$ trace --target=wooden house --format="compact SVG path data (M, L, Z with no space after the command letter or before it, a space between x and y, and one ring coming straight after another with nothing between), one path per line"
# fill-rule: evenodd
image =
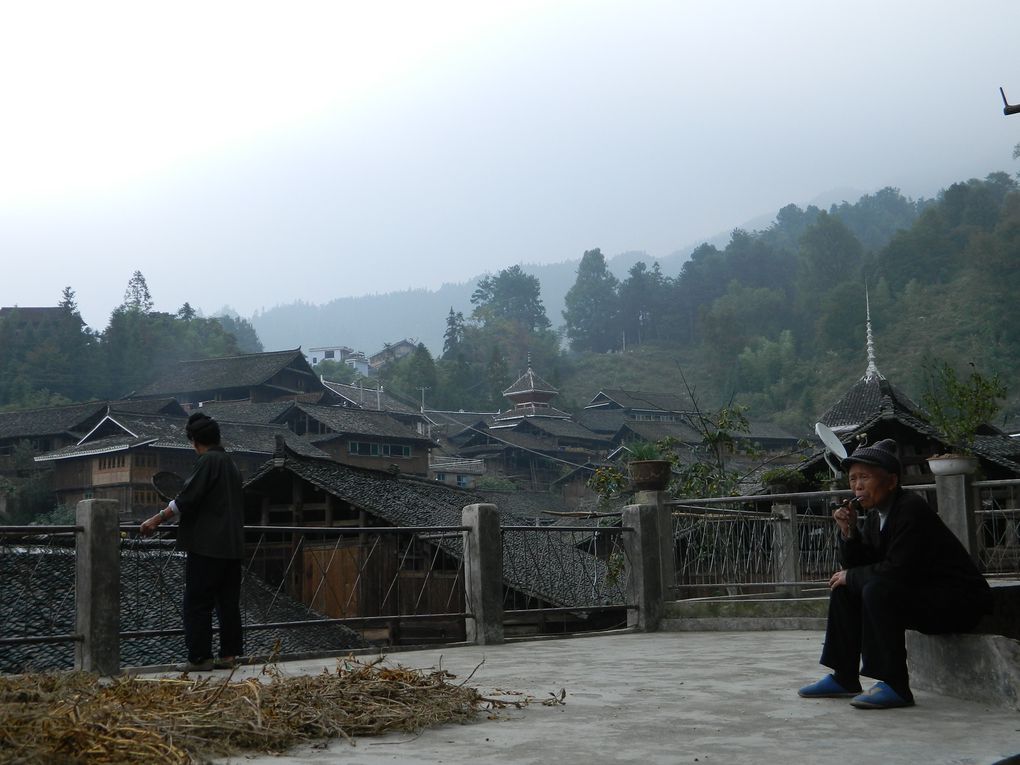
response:
M333 398L310 367L302 351L299 349L249 354L239 356L181 361L167 373L132 394L130 398L174 397L187 409L195 408L205 401L233 401L244 400L255 403L289 400L322 401L331 402Z
M558 393L554 386L544 380L530 368L503 393L512 404L509 409L467 427L450 438L459 456L485 460L490 471L534 489L546 489L566 471L600 456L606 449L609 439L575 422L570 414L554 407L551 402Z
M122 520L139 522L165 506L150 483L155 472L170 471L186 477L191 470L197 456L185 433L186 416L151 415L110 411L75 444L45 453L35 458L37 463L52 465L55 504L71 508L84 499L112 499L119 502ZM276 436L283 436L296 451L325 458L325 454L281 425L261 425L220 422L222 444L231 454L243 475L250 475L274 452Z
M408 427L385 411L365 410L348 406L308 404L294 401L279 401L266 403L232 402L206 402L201 409L220 421L283 426L303 437L336 460L345 464L421 476L427 476L432 441Z
M464 612L463 549L460 533L434 534L410 531L403 533L306 536L265 532L252 559L255 572L267 581L283 583L293 595L318 612L337 618L366 619L377 631L369 636L396 642L420 642L431 639L464 639L464 622ZM247 526L394 528L461 525L461 511L466 505L490 501L489 497L424 480L343 465L297 454L281 446L274 457L245 483ZM571 546L561 535L546 535L539 555L520 534L504 536L504 605L505 609L594 605L590 578L605 582L605 563ZM510 632L533 633L556 628L539 613L511 618ZM622 611L598 616L566 615L559 625L594 624L621 618ZM503 524L528 525L526 519L504 513ZM448 615L421 619L421 614Z

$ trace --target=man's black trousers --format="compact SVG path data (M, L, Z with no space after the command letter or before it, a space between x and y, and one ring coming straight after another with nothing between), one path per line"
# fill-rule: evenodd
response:
M965 590L917 586L882 577L871 577L860 587L840 586L831 591L825 642L820 663L834 670L837 677L848 681L857 679L858 673L886 682L901 695L909 694L904 631L909 628L928 634L968 631L975 625L984 611L984 600Z
M183 607L185 638L189 661L196 663L212 658L212 613L215 608L220 630L219 641L221 657L237 657L243 654L242 624L239 604L242 574L242 564L240 560L219 559L188 552L185 566L185 587Z

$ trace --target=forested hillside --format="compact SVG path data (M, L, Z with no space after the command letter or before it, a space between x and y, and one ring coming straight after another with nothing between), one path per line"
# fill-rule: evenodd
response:
M488 279L473 295L471 314L449 313L443 354L435 362L425 348L387 371L385 383L409 393L424 384L434 405L485 408L501 406L498 387L524 368L528 350L537 369L562 388L564 403L580 406L602 387L618 386L662 390L677 389L679 366L711 405L733 400L747 404L755 418L769 417L800 432L864 371L866 291L870 304L880 370L919 399L925 386L925 363L939 358L1015 380L1020 352L1020 338L1008 310L1020 281L1020 197L1014 179L999 172L984 179L955 184L930 201L914 202L891 188L827 210L784 207L771 227L759 232L734 231L725 247L704 245L696 249L675 278L665 275L655 264L635 263L624 280L611 273L600 250L586 251L565 302L565 337L571 351L560 353L543 310L539 282L516 266Z
M122 397L148 382L180 360L229 355L263 350L249 322L238 317L203 318L186 302L175 314L153 311L153 302L144 276L137 270L127 284L123 303L112 312L107 327L100 332L83 325L73 288L65 287L58 307L48 310L8 308L0 321L0 409L37 407L97 399Z
M572 270L560 311L549 311L542 282L530 269L514 266L460 287L464 310L447 307L434 314L422 311L396 335L443 338L388 366L380 378L387 388L441 408L490 411L506 405L501 393L529 363L562 391L560 408L582 407L602 386L678 390L680 368L708 406L736 400L749 406L753 419L772 418L800 433L865 370L865 303L869 294L879 369L918 399L925 388L925 363L938 358L960 367L968 363L1011 384L1020 367L1020 330L1010 314L1020 282L1020 192L1011 176L998 172L985 179L956 183L929 201L913 201L891 188L828 209L784 207L764 231L734 231L726 243L700 245L674 273L630 253L626 273L615 272L598 248L588 251ZM187 303L175 314L155 312L143 277L137 271L107 328L97 333L81 325L71 288L65 289L59 321L33 325L10 315L0 322L0 407L23 406L124 395L179 359L261 350L253 325L238 317L200 318ZM359 322L376 322L388 299L414 303L412 291L361 304ZM343 323L330 338L343 343Z

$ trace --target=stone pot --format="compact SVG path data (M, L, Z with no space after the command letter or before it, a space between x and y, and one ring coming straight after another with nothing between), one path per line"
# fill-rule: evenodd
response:
M668 486L671 476L672 463L668 460L633 460L628 463L628 471L632 488L644 491L662 491Z
M931 457L926 460L933 475L946 475L973 474L977 469L979 464L977 458L969 455L957 454L945 454Z

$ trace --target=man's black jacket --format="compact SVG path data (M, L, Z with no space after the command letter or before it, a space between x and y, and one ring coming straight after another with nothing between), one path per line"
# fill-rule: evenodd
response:
M880 515L874 508L858 524L858 533L853 539L844 540L840 534L840 556L843 567L847 569L847 585L859 592L870 579L877 577L886 577L911 586L950 589L970 594L988 610L991 603L989 586L962 544L920 495L897 488L884 528L880 528Z
M244 558L242 480L238 469L221 446L213 446L199 456L194 471L185 482L175 501L180 517L178 535L178 549L214 558L229 559L240 559Z

